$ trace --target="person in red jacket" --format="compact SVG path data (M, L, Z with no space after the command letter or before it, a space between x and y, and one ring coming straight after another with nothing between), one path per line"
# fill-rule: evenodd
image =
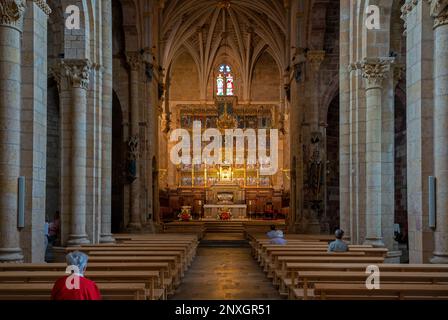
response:
M84 274L87 267L88 256L80 251L75 251L67 254L66 259L68 267L66 272L71 274L60 278L55 282L51 294L51 300L101 300L102 298L96 283L84 277Z

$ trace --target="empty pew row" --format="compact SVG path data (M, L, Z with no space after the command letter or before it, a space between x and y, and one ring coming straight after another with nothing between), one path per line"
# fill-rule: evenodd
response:
M104 299L133 299L137 300L146 299L154 300L159 299L166 299L180 283L182 277L195 255L198 242L196 236L162 234L164 235L138 235L135 241L133 236L120 240L115 244L86 245L68 248L67 252L78 250L89 254L89 259L85 276L97 283ZM25 299L50 299L51 289L56 280L65 275L66 263L25 263L23 264L0 264L0 299L5 300L12 299L16 300Z
M348 252L340 253L327 253L327 244L320 241L304 241L300 239L288 239L287 245L272 245L264 235L251 241L252 251L254 257L283 296L287 296L290 299L314 299L318 300L337 299L448 299L448 265L410 264L384 264L384 258L387 253L387 249L361 245L354 246L350 244ZM380 287L376 289L369 289L365 283L370 273L366 273L366 268L371 265L379 266L380 274Z

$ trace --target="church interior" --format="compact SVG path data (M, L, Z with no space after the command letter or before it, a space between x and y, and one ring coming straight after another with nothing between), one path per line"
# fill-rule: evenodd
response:
M80 251L88 255L86 277L96 282L104 300L220 300L431 299L448 299L448 43L448 0L0 0L0 300L50 300L54 281L65 274L67 254ZM369 287L366 281L372 265L381 270L381 287ZM345 252L328 252L328 245L342 229L344 235L336 239L347 244ZM278 244L268 237L274 230L284 242Z

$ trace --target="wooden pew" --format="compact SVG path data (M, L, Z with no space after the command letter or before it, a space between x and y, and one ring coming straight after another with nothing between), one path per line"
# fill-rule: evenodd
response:
M50 282L43 283L0 283L0 300L49 300L51 297L51 291L54 284ZM141 283L102 283L96 283L101 293L102 298L105 300L122 300L126 299L141 300L145 300L146 296L145 289L145 284Z
M362 283L365 287L365 282L369 275L362 271L298 271L298 286L302 286L302 290L294 287L296 286L292 286L290 292L294 292L296 298L302 298L306 300L308 297L308 289L313 287L318 283L323 282L358 283ZM384 271L380 273L380 284L393 282L398 283L404 283L408 282L417 283L443 283L448 284L448 272L404 272ZM295 283L295 274L293 272L292 283Z
M293 256L297 253L304 252L328 252L327 248L313 248L291 247L266 247L265 252L260 256L259 261L262 267L263 266L273 261L272 257L281 253L284 255L289 255ZM369 256L386 257L387 253L387 249L383 248L349 248L351 249L345 253L354 253L352 254L361 253L362 255Z
M311 256L278 256L275 261L275 264L272 268L272 275L274 284L280 286L279 290L281 295L288 295L287 287L285 284L286 267L286 263L290 262L301 263L307 263L320 264L325 263L329 264L336 263L348 263L355 264L359 263L368 264L381 264L384 262L384 258L380 257L351 256L342 256L339 254L329 253L328 256L319 256L315 257Z
M134 270L141 271L147 270L154 271L163 271L163 276L160 281L161 287L165 288L164 299L169 294L173 293L174 289L174 273L175 271L174 264L167 262L132 263L126 262L104 263L106 262L98 263L88 263L88 270L91 271L121 271L119 270L128 271ZM15 264L10 263L6 264L0 264L0 272L3 271L59 271L64 274L67 266L66 263L33 263Z
M316 283L314 290L314 294L316 298L321 300L330 299L382 299L386 300L395 299L399 300L410 299L425 299L437 300L441 299L446 300L448 299L448 285L442 284L411 284L407 283L393 284L382 284L380 289L368 290L364 284L325 283Z
M86 253L89 255L93 255L97 252L102 252L106 251L113 252L167 252L181 251L181 260L185 262L186 267L190 265L194 257L191 251L189 251L186 247L182 246L174 246L170 245L166 246L160 245L150 245L141 247L117 246L103 247L74 247L66 248L66 252L77 251L81 251Z
M291 296L289 288L297 286L297 283L294 278L298 272L309 271L336 271L340 272L349 271L354 271L365 272L366 268L372 264L360 263L303 263L287 262L284 264L284 268L280 273L277 269L277 275L281 280L280 290L284 294ZM439 265L433 264L376 264L381 272L422 272L426 273L431 272L448 272L448 264L444 265L444 264Z
M162 251L164 250L159 251L155 250L147 251L119 251L109 250L107 251L95 251L89 252L90 257L89 260L94 257L100 257L98 256L106 257L104 256L113 257L142 257L159 256L176 257L176 263L181 264L182 273L182 277L185 270L186 271L188 267L184 253L181 251Z
M288 246L275 246L269 245L271 246L264 246L261 255L258 260L262 262L262 266L266 261L266 263L270 261L270 255L274 252L290 252L293 256L294 252L313 251L317 251L328 252L327 248L317 247ZM364 248L354 247L356 248L349 247L349 252L363 252L367 256L371 256L386 257L388 251L387 248Z
M164 288L156 288L155 284L160 281L162 276L159 271L91 271L87 270L85 274L86 277L96 282L127 282L141 283L145 284L146 292L149 299L154 300L163 298L164 292ZM5 271L0 273L0 283L10 283L17 282L21 283L26 282L54 282L65 274L58 271Z

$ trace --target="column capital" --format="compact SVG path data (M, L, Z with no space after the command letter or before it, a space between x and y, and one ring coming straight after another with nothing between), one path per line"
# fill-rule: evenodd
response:
M128 64L132 71L138 71L143 63L141 55L139 52L133 51L135 52L127 52L126 55L126 59Z
M48 16L50 15L52 11L50 7L46 2L46 0L33 0L34 3Z
M15 28L21 32L23 24L23 19L26 8L26 0L0 0L0 26L9 26Z
M383 82L388 76L391 69L391 65L394 63L394 58L365 58L365 59L355 64L356 68L361 70L363 78L366 78L367 89L382 88Z
M306 53L306 58L308 62L315 71L317 71L320 67L321 63L324 61L326 52L323 50L311 50Z
M407 31L407 25L408 13L409 15L421 0L406 0L405 4L401 7L401 14L400 18L404 21L404 35L406 35Z
M90 73L92 65L88 59L65 59L61 61L62 72L70 81L72 87L77 87L88 90L88 88L90 77Z
M435 29L440 26L448 24L448 0L427 0L430 5L430 11L431 17L435 18L434 19L434 29Z

